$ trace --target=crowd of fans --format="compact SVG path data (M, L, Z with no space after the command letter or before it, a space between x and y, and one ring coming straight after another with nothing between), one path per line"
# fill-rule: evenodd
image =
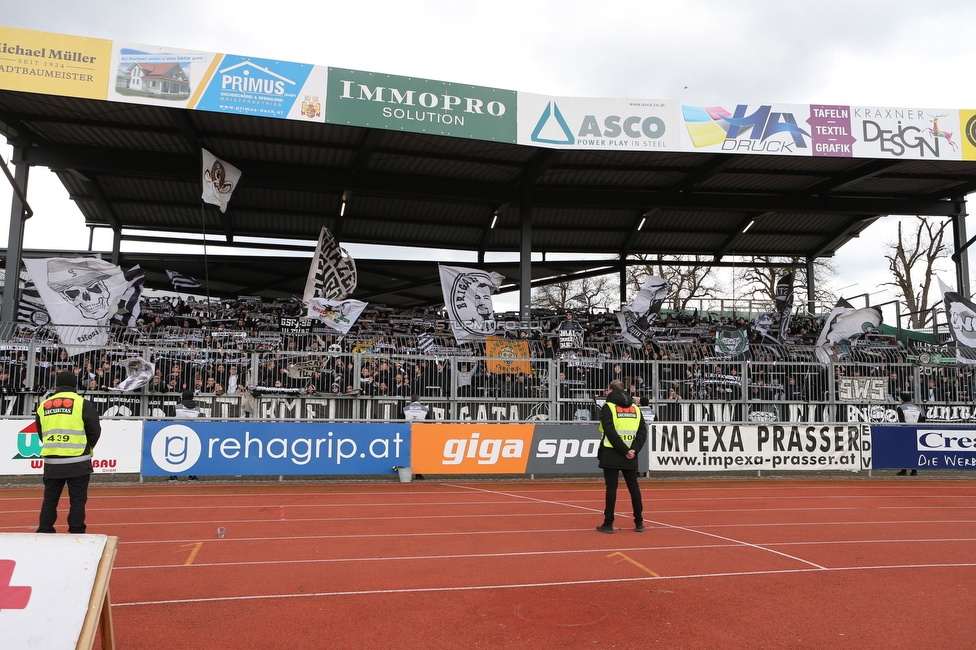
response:
M849 348L833 368L818 363L812 352L824 319L796 317L783 342L772 340L745 318L704 314L661 314L650 340L640 347L624 342L616 314L534 310L529 328L520 327L517 314L498 314L498 336L517 343L528 358L501 372L486 360L485 342L457 342L443 313L436 309L394 309L371 304L345 336L301 318L305 312L299 300L267 302L253 296L213 303L158 298L143 301L137 327L113 329L113 342L104 348L73 355L57 344L53 329L24 328L9 346L0 374L0 391L45 390L59 370L73 370L86 390L116 390L126 375L125 358L147 350L155 371L145 390L151 393L180 393L187 388L203 394L232 395L248 392L302 394L358 394L405 399L416 393L429 397L471 397L518 399L549 399L553 389L561 400L590 399L618 378L636 395L650 401L829 401L844 377L883 378L891 401L904 391L926 401L970 401L974 379L969 366L947 364L925 367L926 376L910 351L884 335ZM736 358L718 355L714 343L716 329L745 328L750 338L749 354ZM37 347L31 383L24 341L31 340ZM567 321L581 336L571 346L563 335Z

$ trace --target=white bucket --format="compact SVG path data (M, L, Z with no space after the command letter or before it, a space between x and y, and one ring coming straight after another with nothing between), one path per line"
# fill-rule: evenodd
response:
M400 482L411 482L412 478L412 467L399 467L397 471L398 471L399 477Z

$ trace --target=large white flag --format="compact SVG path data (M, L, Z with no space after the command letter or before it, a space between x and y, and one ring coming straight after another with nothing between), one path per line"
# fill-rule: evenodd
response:
M498 273L469 268L439 265L440 278L445 305L456 340L478 340L495 333L497 326L491 297L503 283L505 277Z
M963 296L944 283L941 278L937 278L942 292L949 332L956 345L956 361L969 365L976 365L976 304Z
M641 288L630 306L625 306L616 314L621 327L623 339L633 344L643 345L649 337L652 324L670 290L670 283L663 278L656 276L649 276L644 282Z
M202 181L203 185L202 200L207 203L219 206L221 212L226 212L227 205L233 192L237 187L241 174L240 170L225 161L221 160L205 149L202 149Z
M328 229L322 227L307 279L302 301L308 304L314 298L324 298L332 300L343 300L355 290L358 282L358 276L354 260L339 244Z
M879 307L868 307L856 309L841 297L831 312L822 330L815 349L816 356L822 363L829 363L838 361L839 355L836 344L850 339L854 335L877 327L881 322L883 316Z
M59 338L66 347L76 343L87 346L101 346L107 343L109 334L107 325L118 310L120 301L130 290L133 281L127 278L122 269L106 261L93 258L45 258L41 259L25 259L24 263L53 324L57 326Z
M321 321L327 326L343 334L347 334L349 330L359 317L367 305L366 302L353 299L339 301L320 298L313 298L309 302L307 317Z

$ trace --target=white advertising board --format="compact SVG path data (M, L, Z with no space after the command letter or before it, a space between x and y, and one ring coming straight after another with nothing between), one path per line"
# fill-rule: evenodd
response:
M95 473L140 473L143 421L102 420L102 435L93 453L93 469ZM43 474L43 466L40 456L40 444L33 419L0 419L0 476Z

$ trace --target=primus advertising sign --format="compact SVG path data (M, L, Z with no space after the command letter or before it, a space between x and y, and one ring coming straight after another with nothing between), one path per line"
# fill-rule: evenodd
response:
M518 93L518 144L554 148L647 151L677 151L680 147L680 119L678 102L670 100L560 98L524 93Z
M512 91L376 73L330 68L329 75L326 121L330 123L514 143L516 136L516 92Z

